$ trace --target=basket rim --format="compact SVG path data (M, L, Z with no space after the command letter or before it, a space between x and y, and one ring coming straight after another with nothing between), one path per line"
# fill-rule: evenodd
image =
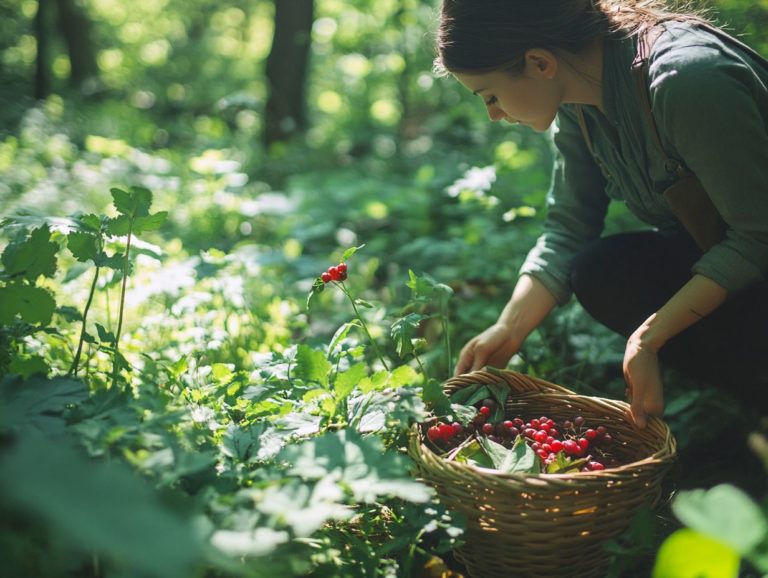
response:
M431 450L422 440L420 433L420 423L413 423L409 433L411 449L434 459L441 461L443 465L459 471L473 471L499 480L522 481L534 480L539 481L559 481L619 478L641 467L669 467L677 458L676 441L667 423L659 416L649 416L646 428L660 429L660 435L663 439L663 447L647 457L614 467L607 467L603 470L565 473L551 473L541 472L536 474L515 472L506 473L499 470L448 460ZM601 405L611 406L615 410L627 412L631 404L621 400L579 394L563 386L532 376L512 370L486 367L480 370L451 377L440 385L443 387L456 379L467 379L477 375L490 375L504 379L505 375L520 376L534 381L537 385L554 386L551 391L539 391L519 392L518 396L528 399L539 398L576 399L588 399ZM569 393L559 393L565 390Z

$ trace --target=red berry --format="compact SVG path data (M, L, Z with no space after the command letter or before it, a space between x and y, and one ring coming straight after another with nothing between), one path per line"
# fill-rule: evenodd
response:
M550 453L553 451L552 448L551 444L547 443L543 443L540 448L548 453Z
M567 440L563 442L563 449L567 455L571 455L576 454L580 449L579 445L575 441L571 440Z
M554 440L554 441L550 443L551 449L552 447L552 452L556 453L562 450L563 450L563 444L562 442L558 440Z
M487 435L493 434L494 430L494 425L489 423L485 423L482 427L482 432Z
M515 426L515 427L520 428L524 425L524 421L521 418L517 417L512 420Z
M607 433L602 437L601 442L602 443L607 445L611 443L613 440L612 436L609 434Z
M589 440L594 440L597 436L597 432L593 429L587 429L584 434L584 437Z
M447 424L441 424L439 427L439 431L442 438L448 439L454 435L454 431L452 426Z
M545 430L543 431L549 432L552 426L548 421L540 421L540 430Z
M327 272L330 276L332 280L339 280L340 278L340 272L339 272L337 267L333 266L332 266L328 268Z
M557 438L560 434L558 430L553 427L549 430L549 433L552 437Z
M540 430L534 434L534 440L540 443L546 442L548 436L546 431Z
M329 273L325 272L321 274L321 281L322 279L323 283L327 283L331 281L332 279L331 275Z
M532 419L530 423L530 426L535 429L538 430L540 429L540 421L537 419Z
M520 433L517 427L513 427L508 430L510 436L514 438L521 434Z
M441 438L441 436L440 429L436 426L431 426L427 431L427 436L429 440L435 442Z
M343 281L347 279L348 276L346 272L341 272L339 275L339 280Z
M584 419L582 416L578 416L573 420L574 423L577 427L581 427L584 423Z
M589 442L590 441L585 438L579 438L577 444L583 449L587 449L589 446Z
M598 426L596 429L596 433L600 436L605 435L607 432L606 428L603 426Z
M452 431L453 429L453 434L456 435L462 433L463 429L463 428L462 424L458 422L455 422L451 424Z
M486 417L490 415L491 411L491 408L487 406L483 406L479 408L479 413Z
M340 274L343 274L347 272L347 267L346 263L340 263L340 264L336 266L336 267Z
M510 429L514 427L514 423L510 420L506 420L502 422L503 427L507 429Z
M546 459L549 455L549 453L542 449L540 449L536 452L542 459Z
M587 468L588 466L589 470L596 471L604 470L605 466L601 463L597 461L591 461L587 463Z
M572 428L573 426L572 422L569 420L565 420L563 423L563 428L567 430Z
M525 437L532 439L536 433L536 430L532 428L528 427L523 432Z

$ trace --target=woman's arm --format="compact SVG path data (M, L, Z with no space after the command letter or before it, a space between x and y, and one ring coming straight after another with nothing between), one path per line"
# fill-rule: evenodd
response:
M477 370L486 365L502 368L506 366L512 356L518 351L529 334L541 323L557 304L555 297L540 281L529 275L521 275L511 297L496 323L469 341L461 351L455 370L455 375Z
M717 308L726 300L727 291L714 281L701 275L694 275L668 302L641 324L628 340L624 357L623 368L631 402L630 417L638 427L645 427L647 415L660 415L663 411L663 393L658 362L658 352L668 340L705 317Z

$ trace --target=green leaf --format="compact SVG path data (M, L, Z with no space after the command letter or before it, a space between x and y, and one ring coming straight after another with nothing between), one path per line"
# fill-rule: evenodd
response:
M296 357L296 365L293 370L293 375L307 382L318 382L326 388L328 385L328 375L332 368L332 366L322 351L316 350L304 344L298 346Z
M354 390L355 386L367 376L367 369L365 364L359 363L351 367L346 371L338 374L334 384L334 389L337 401L345 398Z
M484 386L481 384L474 384L462 388L458 390L451 394L450 399L452 403L458 404L467 405L467 400L474 395L477 390Z
M116 338L113 332L107 330L102 324L96 323L95 325L101 342L110 344L114 345L116 341Z
M134 220L133 229L134 234L150 231L158 230L166 223L168 215L168 211L161 211L156 213L142 217L138 217Z
M746 555L765 539L768 526L765 515L760 508L745 492L734 486L726 484L722 484L707 490L694 490L681 492L672 504L673 512L685 525L698 532L709 536L720 541L742 555Z
M388 386L395 388L413 385L413 384L418 382L420 378L415 369L407 365L403 365L396 368L391 371L391 375Z
M363 437L350 429L328 433L300 444L287 446L278 457L289 464L287 473L308 480L320 480L328 477L350 492L354 500L373 503L381 496L391 496L414 502L423 502L429 500L433 493L428 487L411 479L409 462L396 452L386 451L380 439L372 435Z
M412 313L399 319L392 324L390 333L391 337L395 343L398 355L402 358L414 352L413 339L418 338L418 331L421 321L428 318L428 316Z
M64 539L83 552L94 552L138 574L166 578L193 575L205 546L197 536L191 523L165 507L138 476L117 461L107 464L93 464L69 447L65 438L42 438L38 436L24 436L0 458L0 485L5 501L32 518L43 520L57 538Z
M67 247L76 259L81 262L86 262L89 260L96 262L99 255L98 238L94 234L74 231L67 235Z
M433 412L437 416L445 416L451 413L451 404L441 385L437 380L429 379L423 388L422 394L422 398L425 403Z
M10 366L10 373L19 375L25 378L38 374L45 377L51 369L43 357L35 355L17 355L12 358Z
M737 578L739 571L739 555L727 545L710 537L690 529L682 529L676 531L666 539L659 549L652 573L652 578Z
M480 444L476 438L459 449L456 453L453 459L457 462L484 468L494 469L495 467L490 457Z
M29 236L20 242L10 243L5 249L2 255L2 262L5 269L5 274L10 277L22 277L33 283L40 276L53 277L56 270L56 254L58 250L58 244L50 240L51 234L50 229L46 226L33 230Z
M307 298L306 305L307 309L309 309L311 301L314 295L322 293L325 289L325 284L320 277L316 278L310 291Z
M365 244L356 247L352 247L345 250L341 258L341 262L343 262L347 260L355 254L358 250L362 249L365 245Z
M492 397L491 391L487 385L482 385L465 401L464 405L472 406L487 399Z
M362 299L355 299L354 301L355 305L357 305L367 309L370 309L374 308L374 305L367 301Z
M152 201L152 193L148 189L141 187L131 187L129 193L119 188L112 188L110 191L112 196L115 209L122 214L131 217L137 217L148 216Z
M361 325L359 320L355 319L355 320L343 324L335 333L330 343L328 350L328 357L330 358L333 354L336 348L347 336L353 327L360 327Z
M20 429L32 428L49 433L58 433L64 426L63 414L70 405L81 403L89 397L88 385L79 380L63 377L47 379L43 376L36 375L26 379L8 377L0 382L0 423Z
M13 284L0 288L0 324L13 324L17 315L21 317L22 321L32 324L39 324L45 326L50 324L56 305L55 299L51 293L41 287Z
M490 458L494 468L504 473L528 473L535 474L540 472L540 462L534 450L519 436L511 449L506 448L502 445L495 442L485 437L478 438L481 446Z

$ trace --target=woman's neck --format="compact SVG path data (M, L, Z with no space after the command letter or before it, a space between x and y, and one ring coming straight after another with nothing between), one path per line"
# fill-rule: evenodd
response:
M578 54L569 53L560 57L564 64L561 68L562 79L565 89L562 103L568 103L592 105L603 111L603 93L604 37L600 36Z

